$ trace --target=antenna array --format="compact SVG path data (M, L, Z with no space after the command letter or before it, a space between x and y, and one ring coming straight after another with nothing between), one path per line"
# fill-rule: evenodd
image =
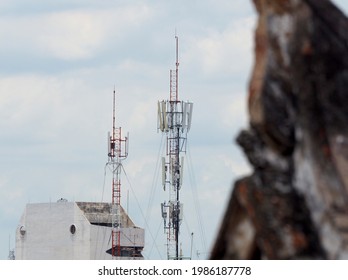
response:
M166 157L162 157L162 183L164 191L169 191L169 198L168 202L161 203L161 210L164 223L164 230L167 236L167 259L183 259L182 254L179 255L179 239L180 227L183 215L183 206L180 202L180 197L179 193L182 185L184 157L179 158L181 154L186 152L186 146L187 134L191 127L191 123L193 106L193 102L186 102L178 100L178 71L179 67L178 50L178 37L175 35L176 43L176 70L170 70L170 100L162 101L158 101L158 120L157 122L158 130L167 135L166 150Z

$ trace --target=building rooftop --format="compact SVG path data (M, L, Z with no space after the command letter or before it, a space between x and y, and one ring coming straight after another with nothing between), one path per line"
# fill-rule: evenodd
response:
M84 212L84 214L91 224L104 225L111 225L112 221L111 210L111 203L99 202L76 202L76 203L80 209ZM135 227L135 225L128 215L121 206L121 221L122 227Z

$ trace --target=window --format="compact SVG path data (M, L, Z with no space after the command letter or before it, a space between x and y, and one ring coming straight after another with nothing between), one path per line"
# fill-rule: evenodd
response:
M20 233L23 237L25 235L26 231L25 227L23 226L21 226L19 232L20 230Z
M71 234L75 234L76 230L76 226L73 224L70 226L70 230Z

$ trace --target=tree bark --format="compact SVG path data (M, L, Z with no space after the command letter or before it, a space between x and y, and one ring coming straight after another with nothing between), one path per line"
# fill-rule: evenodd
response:
M211 255L212 259L348 259L348 31L348 18L328 0L253 0L258 16L258 23L255 32L255 62L250 81L248 97L249 127L240 132L236 140L243 150L253 169L253 173L235 182L229 204Z

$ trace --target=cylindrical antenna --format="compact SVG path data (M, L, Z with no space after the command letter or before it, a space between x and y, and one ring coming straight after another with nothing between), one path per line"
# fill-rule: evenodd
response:
M178 37L177 35L175 36L176 42L176 101L178 101L178 78L179 62L179 56L178 58L179 48Z
M116 94L115 87L114 85L113 98L113 124L112 139L115 140L116 134L115 136L116 130Z
M179 63L179 59L178 55L179 51L178 46L179 48L178 40L178 36L175 36L176 42L176 66L178 69Z

